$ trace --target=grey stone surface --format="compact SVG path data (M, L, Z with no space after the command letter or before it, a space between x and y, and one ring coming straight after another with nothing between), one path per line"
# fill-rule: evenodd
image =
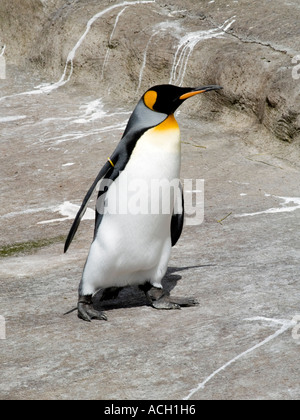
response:
M115 8L96 21L76 51L73 72L68 83L58 86L69 53L81 38L89 18L118 2L110 2L99 7L99 2L32 2L30 8L18 15L19 27L12 19L1 21L1 42L6 43L7 79L1 82L0 115L1 144L0 281L0 314L6 320L6 340L0 340L0 399L224 399L299 399L299 344L295 316L299 314L299 219L300 215L298 109L300 81L292 77L292 57L297 54L299 8L295 2L259 2L172 2L167 6L160 2L127 7L122 13L111 37L116 18L126 5ZM76 304L78 284L93 232L93 220L83 221L69 252L63 255L63 241L73 221L59 211L70 201L72 210L76 209L94 177L119 140L134 103L144 90L153 84L169 82L178 44L186 33L216 29L233 16L232 31L217 38L203 39L183 59L183 84L188 85L217 82L225 86L222 95L212 94L188 100L177 115L182 131L182 179L205 179L205 210L203 223L198 226L187 226L173 251L166 283L174 295L196 296L201 306L177 311L157 311L147 306L143 295L135 289L125 289L117 300L106 304L107 322L83 323L74 314L62 315ZM9 16L16 12L16 2L2 0L0 11ZM161 24L166 28L156 36L152 30ZM101 71L108 50L107 63L101 80ZM50 82L54 84L35 89L39 85Z
M0 7L0 41L7 45L7 57L11 63L25 66L33 72L44 72L46 79L59 80L68 61L66 79L70 75L71 67L70 52L75 52L72 62L73 70L71 83L81 84L86 89L101 91L103 96L116 100L135 101L137 93L141 94L150 85L160 82L183 82L192 86L195 80L204 80L213 84L217 82L224 85L224 94L218 97L218 107L229 106L253 114L279 139L287 141L299 141L299 37L299 27L300 11L298 1L266 0L262 1L230 0L207 1L173 0L167 4L161 0L123 1L106 1L99 4L98 0L65 1L59 0L43 2L39 0L2 0Z

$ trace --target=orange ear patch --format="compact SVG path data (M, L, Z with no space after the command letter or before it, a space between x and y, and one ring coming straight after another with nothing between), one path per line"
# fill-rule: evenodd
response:
M156 102L157 98L157 92L151 90L147 92L146 92L144 96L144 100L145 104L149 109L154 110L153 108Z

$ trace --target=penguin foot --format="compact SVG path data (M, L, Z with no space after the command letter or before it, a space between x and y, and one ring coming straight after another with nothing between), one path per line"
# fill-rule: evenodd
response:
M152 306L156 309L180 309L183 307L189 307L199 305L199 303L196 299L192 298L186 298L174 297L167 295L166 295L155 301L152 302Z
M78 306L78 317L83 320L91 323L92 319L100 320L107 320L106 316L103 312L95 310L92 303L92 296L81 296L83 297L79 297Z
M163 297L163 298L156 300L158 301L153 301L151 304L152 307L156 309L164 310L181 309L181 306L171 301L170 297Z
M200 305L197 299L190 297L172 297L170 296L169 298L171 302L180 306L181 307L188 307Z
M141 287L141 288L145 293L148 300L152 307L156 309L181 309L181 307L189 307L199 305L199 303L196 299L187 297L188 298L182 297L174 297L170 296L169 292L168 292L163 289L159 289L148 284Z

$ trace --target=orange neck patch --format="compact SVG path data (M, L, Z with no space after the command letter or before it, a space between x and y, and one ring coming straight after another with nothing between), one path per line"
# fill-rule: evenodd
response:
M165 120L160 124L153 129L155 130L161 131L168 130L179 130L179 126L174 116L174 114L170 114L166 120Z

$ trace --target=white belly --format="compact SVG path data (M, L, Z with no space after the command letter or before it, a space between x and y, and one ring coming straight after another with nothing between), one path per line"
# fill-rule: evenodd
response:
M160 286L162 279L166 272L171 250L170 227L174 204L174 188L178 187L178 182L180 174L180 136L179 129L175 127L167 130L151 129L144 134L138 142L125 169L115 181L108 191L105 199L107 206L95 239L92 245L84 272L82 285L84 294L90 294L101 288L141 284L150 281L153 285Z

